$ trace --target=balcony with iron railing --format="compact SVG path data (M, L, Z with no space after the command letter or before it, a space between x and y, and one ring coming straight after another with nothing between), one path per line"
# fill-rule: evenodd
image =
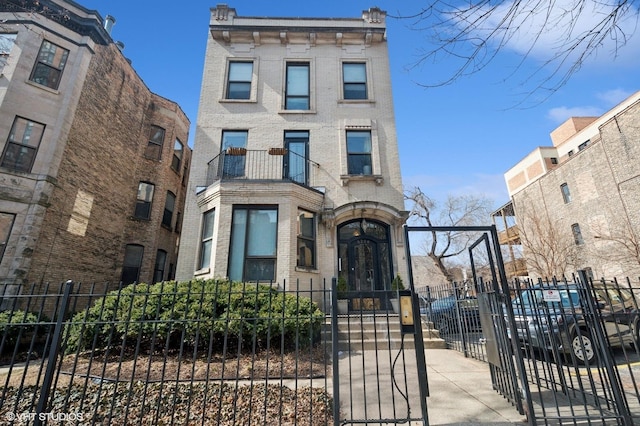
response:
M206 183L207 187L218 181L232 181L243 180L248 181L293 182L308 187L315 187L316 173L319 164L310 160L299 154L284 148L271 148L267 150L250 150L243 148L228 148L208 162Z

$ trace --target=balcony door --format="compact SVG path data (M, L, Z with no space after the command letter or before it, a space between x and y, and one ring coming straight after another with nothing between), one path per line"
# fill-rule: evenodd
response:
M308 153L309 133L306 131L285 131L285 144L286 152L283 161L284 178L304 185L308 185Z
M245 176L245 158L244 151L238 150L234 150L231 148L246 148L248 135L248 131L223 131L221 149L223 155L219 156L223 161L223 172L222 177L225 178L231 177L232 178Z

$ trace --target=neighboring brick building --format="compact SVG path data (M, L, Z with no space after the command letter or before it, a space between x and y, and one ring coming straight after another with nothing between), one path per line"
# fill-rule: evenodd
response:
M384 11L374 8L364 11L361 18L259 18L238 16L235 9L220 5L212 9L194 151L177 278L228 277L234 280L276 282L291 288L299 281L302 288L340 274L347 276L350 288L362 291L388 289L395 273L407 278L402 226L406 220L394 116Z
M556 247L549 246L536 255L523 240L524 253L531 275L541 275L540 268L535 268L536 256L545 256L557 264L552 267L558 275L563 267L566 274L579 269L589 269L595 277L636 277L640 275L640 92L637 92L602 116L571 118L550 134L554 147L539 147L504 175L518 222L520 237L527 235L532 242L549 232L545 240L556 242ZM551 252L562 248L565 254L554 256ZM534 249L543 247L540 241L533 245Z
M191 155L187 145L189 121L177 104L150 92L111 37L98 14L71 1L60 0L40 1L4 1L0 6L0 35L3 58L0 68L0 281L12 293L21 284L73 281L104 283L116 288L121 280L127 283L136 280L149 282L172 278L175 269L179 231Z

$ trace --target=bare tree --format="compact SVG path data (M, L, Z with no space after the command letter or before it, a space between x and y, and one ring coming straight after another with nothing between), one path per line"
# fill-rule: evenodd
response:
M490 199L473 195L448 196L446 200L441 204L428 196L417 186L405 192L405 199L411 203L410 217L419 225L430 226L467 226L486 225L489 221L492 203ZM447 266L447 261L456 258L468 248L470 243L478 238L477 234L455 231L439 232L433 231L421 242L424 253L449 282L454 281L453 267L457 265L452 262Z
M434 47L422 49L412 67L419 67L427 63L440 63L444 57L460 61L455 72L441 80L424 86L437 86L450 84L463 76L475 73L487 67L500 52L509 49L517 53L517 60L511 72L511 76L524 67L526 58L534 57L539 61L537 68L530 72L522 84L533 83L536 87L552 93L567 82L582 66L588 58L603 49L608 49L616 57L620 48L626 44L636 29L639 12L637 0L613 0L609 3L596 0L512 0L491 2L484 0L471 0L456 4L445 0L427 0L426 7L414 15L396 17L411 20L411 28L431 33Z
M578 253L575 238L557 221L552 221L544 211L535 211L532 203L523 204L517 210L518 224L520 238L528 268L530 274L543 278L564 277L566 272L578 265Z
M625 218L613 228L602 222L595 221L592 225L592 231L594 238L598 240L597 247L598 256L605 261L617 263L626 270L640 270L640 239L629 222Z

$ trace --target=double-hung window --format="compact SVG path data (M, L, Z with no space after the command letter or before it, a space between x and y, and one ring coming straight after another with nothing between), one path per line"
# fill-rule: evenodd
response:
M17 34L13 33L0 33L0 75L7 63L7 60L10 54L16 38Z
M163 216L161 224L166 227L171 228L176 197L171 191L167 191Z
M165 130L159 126L151 125L149 135L147 147L145 152L145 156L150 159L157 160L161 158L165 134Z
M310 68L309 63L286 63L286 82L285 105L286 110L310 110Z
M253 62L241 62L233 61L229 63L228 80L226 90L226 99L239 100L249 100L251 97L251 89L253 69Z
M347 161L348 165L348 174L353 175L372 175L371 138L371 131L347 130L346 134L347 146L347 153L348 157Z
M121 281L123 285L128 285L139 281L141 267L142 263L144 248L143 246L134 244L128 244L125 249L124 261L122 270Z
M316 237L315 230L315 215L311 212L299 209L298 211L297 226L297 266L302 267L311 268L315 267L315 241Z
M277 248L277 235L278 213L277 207L235 207L232 215L231 246L228 271L229 278L234 281L271 281L275 279Z
M203 214L200 248L200 254L198 266L198 269L205 269L210 267L211 256L213 241L215 210L211 209Z
M183 145L180 140L176 139L174 145L174 149L171 167L172 167L172 169L178 173L180 173L180 168L183 156Z
M16 117L12 126L5 149L2 156L2 160L0 166L17 171L29 173L31 171L35 158L45 127L44 125L21 117Z
M69 51L46 40L44 40L41 46L36 63L31 74L30 80L34 82L53 89L57 89L59 85L62 74L68 58Z
M343 63L343 96L345 100L364 100L368 99L367 90L366 65L365 63Z
M153 198L155 186L153 184L145 182L140 182L138 188L137 198L135 210L134 217L141 219L149 219L150 217L151 209Z

